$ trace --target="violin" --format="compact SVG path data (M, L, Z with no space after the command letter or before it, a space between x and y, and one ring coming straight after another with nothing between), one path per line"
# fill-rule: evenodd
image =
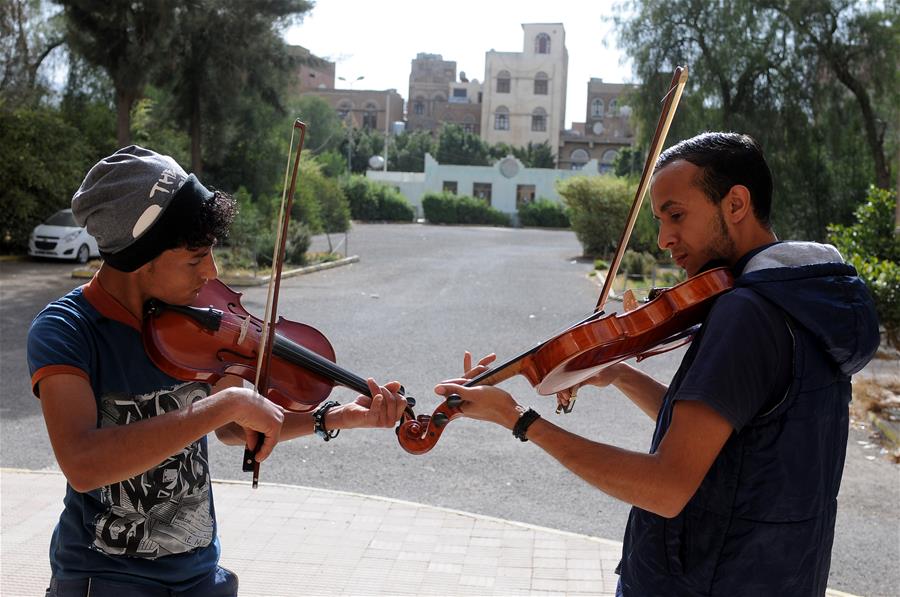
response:
M677 67L670 85L629 215L599 299L593 313L560 333L517 356L467 381L464 386L494 385L521 373L541 395L551 395L584 382L606 367L633 357L639 360L667 351L688 341L699 327L717 297L733 287L733 277L727 268L715 268L697 275L671 288L658 292L650 301L639 307L627 309L623 314L606 314L603 310L644 197L687 78L687 68ZM448 422L462 415L459 396L451 395L430 415L422 415L404 422L398 429L398 439L403 449L413 454L424 454L435 446ZM571 402L565 412L571 411Z
M263 340L263 322L248 312L241 304L241 295L215 278L204 286L191 306L170 305L152 298L145 306L142 334L145 350L155 366L173 377L186 381L198 381L214 384L225 375L235 375L251 382L256 380L259 354ZM296 412L307 412L327 398L336 384L366 395L370 394L366 380L336 364L334 350L326 336L311 326L280 317L275 324L267 388L265 397L288 410ZM406 397L410 409L415 403L411 397Z
M173 377L181 380L214 383L226 375L235 375L251 382L259 394L291 411L304 412L311 410L328 396L335 385L342 385L365 395L372 396L364 378L336 365L333 347L325 336L311 326L277 317L278 298L289 223L307 125L298 119L293 126L278 224L264 318L253 317L241 304L240 295L218 280L208 281L190 306L171 305L153 299L145 305L142 334L145 350L156 366ZM244 472L252 472L252 488L258 487L260 465L255 458L255 451L246 447L242 464ZM401 422L413 417L414 398L406 397L407 406ZM294 135L299 131L295 154Z

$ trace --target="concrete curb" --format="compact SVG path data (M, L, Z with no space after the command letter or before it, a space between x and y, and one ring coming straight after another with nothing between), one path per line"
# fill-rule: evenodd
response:
M288 278L351 264L359 261L359 255L354 255L337 260L289 270L282 271L282 279ZM268 284L271 276L230 276L226 274L219 277L219 279L230 286L259 286ZM96 269L88 267L77 267L72 272L71 277L75 278L90 279L96 273Z

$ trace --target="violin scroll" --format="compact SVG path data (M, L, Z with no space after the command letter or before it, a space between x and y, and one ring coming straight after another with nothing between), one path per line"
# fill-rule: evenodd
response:
M419 415L414 418L409 418L399 425L396 430L401 447L411 454L416 455L424 454L429 451L435 446L447 424L451 421L463 415L460 407L462 400L458 395L454 394L437 407L432 415Z

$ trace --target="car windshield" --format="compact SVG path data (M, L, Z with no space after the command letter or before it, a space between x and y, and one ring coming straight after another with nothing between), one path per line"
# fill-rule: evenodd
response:
M78 226L71 211L67 210L63 210L56 213L47 220L46 220L45 224L53 226L78 227Z

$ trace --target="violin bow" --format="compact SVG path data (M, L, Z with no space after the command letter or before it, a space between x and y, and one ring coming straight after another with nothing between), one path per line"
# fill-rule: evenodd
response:
M307 125L298 119L294 123L288 153L288 159L279 214L277 234L272 262L272 272L269 280L260 346L261 348L257 358L255 385L257 393L263 396L267 396L269 372L271 362L281 278L285 254L290 217L299 169L301 153L304 142ZM252 472L252 486L255 490L258 486L260 466L255 457L263 438L259 437L255 450L245 447L242 470L246 472ZM291 160L295 135L299 129L299 136L292 167Z
M623 232L594 310L597 314L601 313L614 283L625 249L640 211L643 200L649 187L655 165L660 154L687 80L688 72L687 67L676 66L669 88L663 99L663 106L654 135L651 142L638 187Z

